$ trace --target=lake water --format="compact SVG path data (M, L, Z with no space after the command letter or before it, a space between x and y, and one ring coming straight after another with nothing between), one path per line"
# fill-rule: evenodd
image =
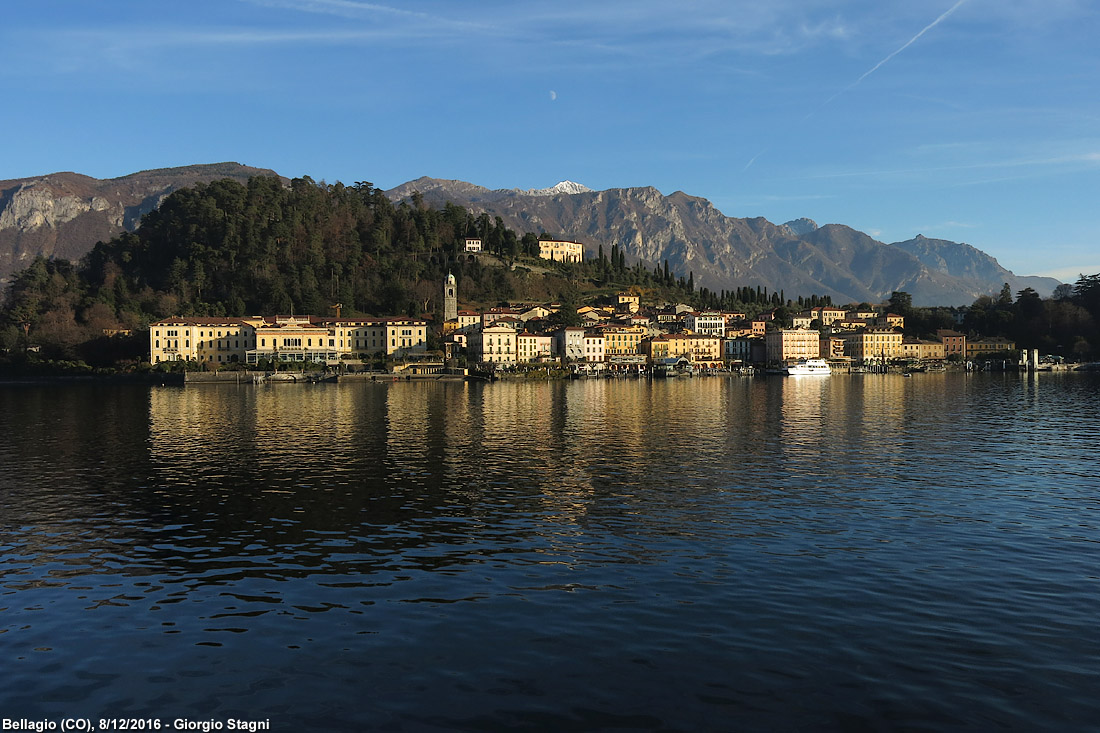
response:
M1094 729L1100 719L1100 416L1100 378L1083 374L921 374L778 378L723 378L474 384L452 383L152 387L91 385L0 387L0 718L46 721L134 717L163 721L269 721L272 730L485 730Z

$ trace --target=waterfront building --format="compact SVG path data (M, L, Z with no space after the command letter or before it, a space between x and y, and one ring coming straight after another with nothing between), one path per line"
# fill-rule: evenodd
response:
M578 242L566 240L539 240L540 251L539 258L562 262L573 262L578 263L583 261L584 244Z
M580 327L562 327L553 334L555 355L564 359L579 360L584 359L584 345L585 329Z
M942 361L945 357L944 346L942 342L938 341L925 340L914 338L903 338L902 346L903 356L908 359Z
M992 354L1015 351L1015 343L1007 338L999 337L989 337L991 338L968 339L966 343L966 360L973 360L985 358Z
M257 322L253 348L246 352L245 359L251 365L267 360L320 362L330 364L364 355L383 354L389 357L402 357L426 351L427 322L419 319L397 317L389 318L355 318L321 319L314 317L277 316Z
M597 329L593 329L585 331L583 339L584 360L590 363L603 363L605 360L605 339L603 334Z
M517 331L510 326L501 324L492 324L468 335L468 347L470 355L474 360L487 364L494 364L500 366L511 366L517 364Z
M753 362L753 343L762 341L759 337L738 336L733 338L728 338L723 341L724 358L727 363L738 364L748 364Z
M647 332L647 327L639 326L608 326L603 329L605 344L605 352L608 356L623 355L636 355L640 353L639 345Z
M521 363L541 361L551 358L553 351L553 337L546 334L535 334L524 331L516 335L517 361Z
M720 367L723 362L723 338L697 334L677 333L657 336L642 340L640 347L653 365L669 358L687 358L691 364L706 367Z
M254 346L255 328L250 322L240 318L210 317L194 317L190 318L172 317L150 324L150 362L155 364L172 361L198 361L219 364L233 363L243 361L246 350Z
M383 353L390 357L425 351L427 323L423 320L404 318L354 318L324 319L313 316L255 316L246 318L173 317L150 324L150 359L153 364L171 361L194 361L218 366L241 362L255 364L262 360L334 363L366 353Z
M643 339L640 344L640 348L649 361L651 365L663 362L669 358L671 349L670 339L668 333Z
M774 328L765 333L766 359L767 363L775 363L801 359L820 358L820 335L818 331L806 329L782 329Z
M255 325L255 345L245 353L245 362L255 364L262 360L329 363L338 361L342 357L350 357L350 348L336 346L336 328L314 322L309 316L276 316L270 319L259 320Z
M966 343L967 339L965 334L949 329L938 329L936 333L938 339L943 343L944 347L945 358L949 358L955 356L960 359L965 359L967 354Z
M871 362L903 358L905 353L902 347L903 339L902 333L891 328L871 326L858 331L845 334L845 353L854 363Z

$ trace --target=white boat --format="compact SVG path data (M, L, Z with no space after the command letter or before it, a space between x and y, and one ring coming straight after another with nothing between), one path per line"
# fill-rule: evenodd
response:
M254 383L292 382L296 382L297 378L294 374L283 372L284 373L275 372L262 375L254 375Z
M826 360L820 359L805 359L786 366L784 371L788 375L796 376L801 375L831 375L831 370Z

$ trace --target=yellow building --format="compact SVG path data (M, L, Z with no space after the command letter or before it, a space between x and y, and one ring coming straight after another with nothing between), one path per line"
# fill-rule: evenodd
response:
M240 362L252 364L275 358L284 361L335 363L342 359L350 359L362 354L382 353L392 356L425 350L427 322L415 319L397 318L322 319L311 316L255 316L246 318L170 318L150 324L150 359L153 364L171 361L195 361L218 365Z
M892 313L881 314L875 317L875 325L901 329L904 328L904 317L900 315Z
M155 364L172 361L196 361L223 364L243 361L247 350L254 347L255 330L250 323L240 318L199 317L193 318L172 317L150 324L150 362Z
M507 366L515 365L518 357L517 348L517 334L516 330L506 325L493 324L469 335L468 347L471 357L478 362Z
M993 338L969 339L965 342L966 356L967 360L973 360L987 357L992 354L1004 352L1010 352L1015 351L1015 343L1009 339L998 337Z
M523 332L516 335L517 361L521 363L546 360L552 357L553 339L550 335Z
M640 348L649 358L651 364L672 357L686 357L694 366L717 367L723 365L723 338L707 335L679 333L680 334L667 334L641 340Z
M846 355L855 362L890 360L905 357L902 333L893 329L884 327L868 327L861 330L844 334Z
M584 244L567 240L540 240L540 258L563 262L583 262Z
M773 363L804 359L819 358L820 354L820 333L816 330L791 328L793 329L774 329L767 331L765 335L766 357L767 362Z
M321 321L322 325L327 325L334 329L333 342L329 347L334 347L343 352L374 354L381 352L388 356L402 356L411 353L426 350L427 322L419 319L396 317L380 318L339 319Z
M846 315L844 309L835 308L824 306L815 306L804 312L810 316L812 320L819 320L822 326L827 326L831 325L835 322L844 319Z
M939 341L933 341L903 338L902 349L904 357L909 359L924 360L936 360L941 361L945 359L945 353L944 344Z
M621 292L617 294L617 307L619 311L623 311L631 313L637 313L640 308L640 296L636 294L627 292Z
M636 355L641 353L639 346L648 331L644 326L611 326L603 329L605 340L605 352L608 356L625 355Z
M271 360L305 362L337 362L340 357L350 355L347 349L337 350L335 330L314 322L310 317L276 316L271 319L258 319L253 322L255 330L255 346L246 352L245 361L250 364L256 364L262 360Z

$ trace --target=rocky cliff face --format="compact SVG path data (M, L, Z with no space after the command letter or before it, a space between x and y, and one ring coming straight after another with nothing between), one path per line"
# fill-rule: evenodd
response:
M114 179L101 180L74 173L58 173L36 178L0 181L0 283L6 282L12 273L24 267L38 255L78 260L98 242L137 228L142 216L157 207L165 196L178 188L228 177L244 181L255 175L276 175L273 171L253 168L233 163L223 163L146 171Z
M1025 283L1047 296L1058 283L1051 278L1019 278L998 265L993 258L967 245L946 242L925 250L902 243L888 245L843 225L818 226L810 219L798 219L778 226L762 218L745 219L725 216L707 200L678 192L665 196L652 187L554 193L533 197L511 190L490 190L463 182L421 178L386 192L394 200L405 199L418 190L428 204L441 205L447 201L496 216L519 232L547 233L586 242L593 254L599 245L624 247L629 259L657 265L667 259L674 272L693 273L696 284L715 290L757 285L791 295L828 294L838 303L886 300L895 289L910 292L916 305L964 305L984 294L997 294L1004 283ZM968 253L968 259L951 256L952 248Z

